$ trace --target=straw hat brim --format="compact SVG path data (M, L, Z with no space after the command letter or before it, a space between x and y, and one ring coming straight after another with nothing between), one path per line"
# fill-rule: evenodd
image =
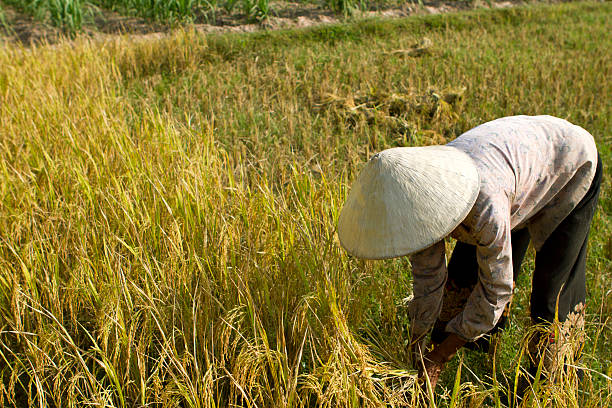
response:
M403 147L388 149L373 156L360 173L352 186L339 218L338 233L341 245L353 256L365 259L383 259L408 255L424 249L447 236L465 219L477 198L480 188L480 180L476 166L468 154L452 146L429 146L425 147Z

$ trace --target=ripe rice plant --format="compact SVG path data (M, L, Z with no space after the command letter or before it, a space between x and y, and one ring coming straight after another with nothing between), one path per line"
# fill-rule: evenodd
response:
M611 3L587 2L388 20L380 19L301 30L206 36L181 30L159 39L146 41L123 37L100 41L85 39L29 49L10 45L0 47L0 406L204 407L382 407L415 406L422 398L406 347L409 331L403 299L411 293L410 265L406 258L366 263L347 256L336 241L335 226L349 186L372 152L389 147L443 143L481 122L505 115L547 113L573 121L593 132L604 163L611 163L612 108L606 100L612 68L608 23L612 10ZM560 384L539 383L523 405L598 408L612 405L611 354L612 276L612 181L606 169L598 211L592 227L588 260L587 340L581 362L570 362L586 368L580 389L573 368ZM494 355L466 351L449 363L437 389L436 407L504 406L499 395L519 376L529 334L527 272L518 287L510 328L503 333ZM432 49L415 57L391 52L419 42L425 34ZM352 109L363 96L364 110Z

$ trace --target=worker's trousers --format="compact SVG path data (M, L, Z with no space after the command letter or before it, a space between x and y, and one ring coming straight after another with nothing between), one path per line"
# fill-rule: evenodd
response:
M555 322L556 315L561 328L582 330L584 323L584 309L586 293L585 277L587 244L591 221L594 215L602 178L602 163L599 157L596 173L590 188L582 200L552 233L535 256L535 268L533 273L530 306L531 317L534 324ZM478 266L475 246L458 241L448 264L448 275L441 314L434 326L431 339L435 344L440 342L448 335L444 330L446 323L461 311L478 279ZM530 240L527 227L511 233L513 270L515 283ZM506 325L510 303L500 320L490 334L496 333ZM470 344L471 347L481 347L489 343L486 335L483 340Z

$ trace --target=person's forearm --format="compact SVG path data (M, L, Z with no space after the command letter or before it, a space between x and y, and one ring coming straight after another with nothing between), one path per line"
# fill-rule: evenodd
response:
M412 342L425 335L433 325L439 314L442 304L442 300L447 274L445 256L445 244L443 239L441 241L424 250L412 255L410 261L412 265L413 285L413 298L410 302L408 308L409 315L411 322L411 332Z

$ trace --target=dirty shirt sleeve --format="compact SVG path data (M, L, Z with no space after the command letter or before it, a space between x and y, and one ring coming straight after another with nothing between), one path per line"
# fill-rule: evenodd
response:
M439 315L441 309L445 283L447 278L447 271L445 253L445 246L444 239L432 246L411 256L410 259L412 265L413 283L413 297L408 306L409 315L411 322L412 339L416 339L426 334L433 325Z
M478 338L493 328L500 318L506 305L510 301L513 288L513 280L510 237L511 232L510 219L508 205L504 205L504 200L499 200L494 203L488 201L473 223L474 231L473 236L477 238L477 259L479 267L479 277L478 282L470 296L463 311L448 323L446 330L456 334L468 341Z

